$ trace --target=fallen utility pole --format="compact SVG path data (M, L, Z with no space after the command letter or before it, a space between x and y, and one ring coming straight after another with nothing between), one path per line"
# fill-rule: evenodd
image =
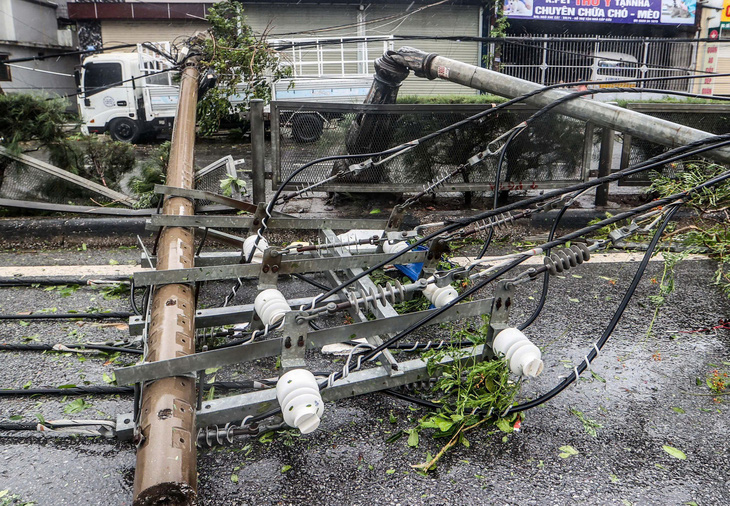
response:
M397 69L412 70L416 76L431 79L441 79L508 98L515 98L542 89L542 85L444 57L434 53L427 53L411 47L403 47L395 51L388 51L375 63L376 73L369 98L387 82L387 86L395 89L408 74L397 73ZM645 140L673 148L683 146L713 135L710 133L606 103L584 98L578 98L559 105L555 108L556 112L614 130L620 131ZM571 94L559 89L551 89L530 97L525 102L534 106L544 107ZM730 148L723 147L710 151L703 155L721 162L730 162ZM349 142L357 133L351 130L348 134L348 153L358 153L350 146L367 142L367 131L362 131L357 142ZM353 127L356 131L360 124L366 124L366 118L361 118ZM395 100L396 92L389 95Z
M166 378L144 383L139 411L137 461L134 484L134 506L165 504L186 505L195 504L197 495L195 410L196 392L194 379L186 376ZM155 288L151 297L146 362L154 362L195 354L195 299L194 288L188 284L170 284ZM199 71L196 66L198 59L194 56L187 58L181 77L179 101L174 127L166 181L168 185L185 189L193 189L195 129ZM192 268L194 261L194 236L191 228L169 226L162 229L159 239L157 257L157 270ZM186 216L195 214L193 201L183 197L167 196L162 207L163 215Z

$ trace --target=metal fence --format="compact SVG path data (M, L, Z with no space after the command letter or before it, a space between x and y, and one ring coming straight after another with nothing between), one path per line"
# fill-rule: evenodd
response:
M305 163L324 157L347 153L348 134L354 121L360 114L379 115L380 129L372 134L378 139L364 139L364 144L386 149L420 137L484 110L491 105L400 105L320 104L293 102L271 102L272 153L272 183L277 186ZM429 141L379 166L364 177L336 180L318 188L322 191L385 192L418 192L429 182L446 175L475 154L485 149L486 145L528 117L536 110L525 107L511 107L495 114L479 124L471 123ZM557 187L587 178L584 153L590 156L590 146L586 149L585 122L557 114L548 114L536 121L528 130L517 136L505 154L500 190L521 190ZM491 155L467 172L450 178L439 192L493 192L497 158ZM333 161L316 164L295 177L287 187L294 190L322 180L339 170Z
M551 37L546 35L526 38L509 37L495 48L500 57L496 63L500 72L545 85L567 82L636 78L651 78L689 75L694 68L697 50L697 42L675 41L664 39L612 37L601 36L591 37ZM638 87L670 90L689 91L693 81L683 80L637 83Z

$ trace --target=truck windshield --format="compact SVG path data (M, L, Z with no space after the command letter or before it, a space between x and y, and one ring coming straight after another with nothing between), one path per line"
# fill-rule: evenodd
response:
M117 63L89 63L84 66L84 85L87 92L93 91L97 89L121 84L122 78L122 71L121 64Z

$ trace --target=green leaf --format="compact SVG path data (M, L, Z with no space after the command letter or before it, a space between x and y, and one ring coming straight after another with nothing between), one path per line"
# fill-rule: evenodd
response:
M371 210L369 214L373 215L374 214L380 214L381 212L381 210L379 209L374 209L372 210Z
M612 472L609 476L610 479L612 483L617 483L620 481L618 477L614 474Z
M239 478L237 474L232 474L230 477L230 478L233 483L237 483L239 482Z
M510 422L506 419L502 418L502 419L497 420L496 425L500 431L507 433L512 433L514 430L514 428Z
M28 327L30 324L31 323L26 321L20 320L19 323L20 326L24 327Z
M386 439L386 443L392 443L401 438L405 433L404 431L400 430L398 432Z
M672 410L677 413L680 414L684 414L685 412L685 410L680 407L672 407Z
M120 263L117 260L111 259L108 261L109 265L117 265Z
M285 473L291 469L292 469L292 466L290 465L283 465L281 469L281 473Z
M397 419L393 413L392 410L389 414L389 421L391 424L395 424L397 423Z
M9 489L5 489L5 490L0 491L0 498L4 497L9 493Z
M391 468L391 469L386 470L386 474L391 475L395 473L396 472L395 469Z
M211 367L213 368L209 368L205 369L205 373L206 375L210 375L216 373L222 367Z
M667 445L663 445L662 447L665 452L666 452L673 457L682 460L686 460L687 457L685 453L678 449Z
M578 455L580 452L573 447L569 445L565 445L560 447L561 452L558 457L565 459L575 455Z
M408 440L407 442L408 446L413 447L417 447L419 443L419 434L417 430L415 429L410 429L407 431L409 434Z
M112 372L111 376L109 375L105 372L104 374L103 372L103 381L108 384L112 384L116 381L114 372Z
M78 398L64 406L63 412L67 414L75 414L90 408L92 405L88 403L82 398Z
M32 383L33 382L29 380L29 381L24 384L22 388L25 389L29 389L31 387Z
M57 386L57 388L62 389L76 388L78 386L75 384L65 384Z
M570 303L571 302L578 303L580 302L579 299L575 298L569 298Z
M8 418L12 421L18 421L22 419L22 416L20 415L13 415Z
M593 378L603 383L606 383L606 380L595 372L596 371L591 371L591 374Z

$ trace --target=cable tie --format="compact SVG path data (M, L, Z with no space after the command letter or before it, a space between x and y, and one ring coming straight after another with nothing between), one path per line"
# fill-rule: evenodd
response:
M575 380L577 384L578 379L579 381L580 375L578 372L578 368L579 367L575 366L574 367Z
M586 362L586 367L589 371L593 372L591 367L591 363L589 360L587 355L585 355L584 358L585 364Z
M596 352L596 357L594 358L598 358L599 354L600 354L600 350L596 343L593 344L593 345Z

